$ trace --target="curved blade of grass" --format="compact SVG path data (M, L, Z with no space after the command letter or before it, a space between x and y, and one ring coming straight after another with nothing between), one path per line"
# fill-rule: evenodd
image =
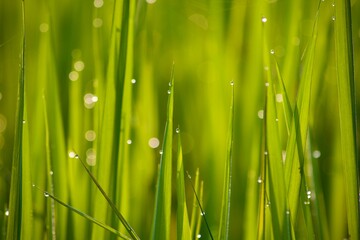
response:
M210 228L207 222L205 215L205 214L202 210L201 214L198 214L197 217L197 222L195 230L195 234L196 238L200 238L201 237L200 233L201 225L201 218L203 217L209 234L211 239L213 240L214 239L210 230ZM203 197L203 191L204 183L202 180L200 183L199 193L199 197L196 196L196 199L198 200L198 204L200 207L200 209L202 209ZM194 194L196 195L196 193Z
M162 154L160 160L160 168L158 177L157 181L157 185L155 203L155 208L151 238L155 240L165 240L169 239L170 235L171 200L172 159L172 149L173 127L173 116L174 94L174 63L172 67L171 73L168 102L167 109L167 117L165 129L164 133L164 137L162 149Z
M266 95L265 102L266 100L265 123L265 155L268 155L267 164L269 179L268 185L270 202L271 202L270 207L272 220L273 232L275 238L281 236L282 239L291 239L290 223L287 218L288 202L286 194L286 189L284 179L284 173L280 138L276 105L276 100L275 85L270 71L268 69L266 78L268 82L266 84ZM270 54L267 45L267 38L265 32L264 45L264 62L265 66L270 66Z
M122 215L108 196L104 190L91 172L86 166L85 162L77 155L76 154L75 158L80 160L81 163L97 187L108 203L115 214L124 226L132 238L137 240L140 239L130 225Z
M185 191L184 175L183 158L181 140L180 131L178 127L176 131L178 133L177 164L177 205L178 203L177 210L177 239L180 240L185 239L183 240L191 239L191 234L186 202Z
M339 101L340 129L343 166L345 179L347 208L348 228L349 233L352 239L360 239L359 204L359 197L358 168L357 163L356 120L354 73L353 48L352 40L351 13L351 7L350 0L335 0L335 13L336 18L335 23L335 44L336 52L338 95Z
M230 111L228 131L227 150L227 158L225 162L224 183L221 212L219 231L218 239L228 239L229 235L230 214L231 194L231 189L232 167L232 160L233 146L234 116L234 83L232 80L231 85L231 89L232 91L231 96Z
M23 204L22 197L22 182L23 178L22 171L22 153L23 149L22 145L23 133L24 102L25 68L25 4L22 0L22 24L23 28L22 37L22 51L21 55L20 72L18 84L18 93L15 130L14 143L13 156L12 160L11 181L9 203L9 213L6 240L20 239L22 230L21 228L23 219L22 218L22 208Z
M59 199L53 195L47 192L42 190L34 185L32 186L34 187L43 193L46 198L50 198L54 201L65 207L70 210L85 218L90 221L99 226L123 239L131 240L132 239L109 226L103 223L83 212L67 204Z
M191 183L192 188L195 189L194 193L191 216L190 225L191 234L195 234L195 232L198 216L198 210L199 206L197 203L197 199L195 195L196 194L196 190L198 190L199 186L199 169L196 170L194 185L193 184L191 180L191 175L186 171L187 176ZM193 235L191 235L191 239L193 239Z
M46 102L45 96L43 96L44 114L45 131L46 159L46 166L47 174L46 172L48 189L50 189L50 194L54 195L54 185L52 176L51 171L52 171L51 162L51 156L49 131L48 116ZM49 204L48 202L48 220L47 218L48 223L47 226L51 229L48 229L48 235L49 239L56 239L56 234L55 213L55 203L53 199L52 198Z

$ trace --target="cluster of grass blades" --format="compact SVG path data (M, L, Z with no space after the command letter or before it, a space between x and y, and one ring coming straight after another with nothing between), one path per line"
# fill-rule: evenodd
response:
M36 4L22 0L14 4L1 1L0 13L5 16L0 28L0 54L0 65L0 239L152 239L156 240L181 239L360 239L359 222L359 169L357 116L359 61L358 51L360 44L360 6L359 1L342 0L294 1L229 1L207 0L186 1L134 0L94 0L91 4L78 1L43 1ZM12 23L14 11L18 22ZM8 14L2 9L12 9ZM16 74L18 81L11 81Z

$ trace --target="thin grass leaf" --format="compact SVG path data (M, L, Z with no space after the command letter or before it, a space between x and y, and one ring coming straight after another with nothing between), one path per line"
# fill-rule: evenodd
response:
M184 240L191 239L191 235L189 219L187 209L185 190L184 174L183 159L180 130L179 127L176 130L176 131L178 135L177 162L177 218L177 239L180 240Z
M231 88L232 92L231 93L230 112L228 129L227 152L227 157L225 162L225 166L223 191L222 202L220 222L218 239L228 239L229 237L230 214L231 194L231 189L232 167L233 141L234 123L233 125L234 119L234 83L235 82L231 81Z
M50 189L50 194L54 196L54 185L52 176L53 174L52 170L51 157L50 142L49 131L48 116L46 102L45 96L43 96L44 113L45 131L45 141L46 155L46 166L47 174L46 172L48 189ZM55 213L55 203L53 199L51 199L51 200L48 204L47 212L48 232L48 238L51 239L56 239L56 234Z
M270 69L266 73L266 81L265 85L266 89L265 102L266 100L265 123L265 150L264 154L268 156L266 163L267 164L266 169L268 169L268 176L269 182L267 182L269 198L270 198L270 207L272 219L272 224L274 237L279 236L283 239L291 239L291 225L287 218L288 210L288 200L286 194L286 184L285 186L280 136L279 126L279 122L276 105L276 101L275 82L272 76ZM270 66L270 52L267 45L268 38L267 35L266 28L264 28L264 66Z
M100 191L103 196L106 200L110 206L112 210L126 229L132 238L133 239L137 240L140 239L137 235L136 233L130 225L122 215L111 200L99 183L91 172L86 166L85 162L77 155L76 154L75 158L80 160L81 163L92 180Z
M308 128L309 114L310 102L312 79L312 75L314 64L315 49L317 37L318 16L319 14L320 4L319 4L314 23L312 37L306 50L304 65L297 101L294 111L290 134L287 145L285 164L285 179L289 202L291 218L291 222L295 224L296 223L301 191L300 191L302 182L304 177L304 172L303 168L304 164L304 147L306 143ZM302 185L305 185L304 181Z
M11 181L9 203L9 212L7 230L7 234L6 239L8 240L21 239L22 213L23 200L22 197L22 178L23 180L22 171L23 164L22 161L22 153L23 149L22 145L23 137L24 105L25 77L25 4L22 0L22 25L23 29L22 34L22 43L20 65L20 71L18 84L16 117L13 155L12 160Z
M358 154L356 136L356 117L354 71L353 51L351 18L351 5L350 0L341 1L335 0L335 39L337 79L338 89L338 95L340 122L340 128L343 170L344 170L347 208L348 229L351 239L360 239L359 204L359 185L358 181L359 177L358 169L357 154Z
M112 233L123 239L131 240L133 238L130 238L116 230L109 226L99 221L85 213L67 204L59 199L53 195L47 192L42 190L34 185L32 186L35 187L40 191L43 192L43 193L46 198L50 198L54 201L72 211L85 218L95 224Z
M210 238L211 239L213 240L214 239L212 235L211 231L206 219L205 212L203 212L203 210L202 209L201 211L200 214L197 214L197 222L195 230L195 237L197 238L201 238L200 232L201 228L202 217L203 219L204 217L204 221L206 225ZM203 195L204 183L202 180L200 183L199 193L199 197L196 196L197 201L198 199L198 204L200 208L201 209L203 208L201 207L203 202Z
M191 234L191 239L195 238L192 236L196 236L195 232L198 218L198 216L200 213L199 209L199 205L197 202L196 192L198 191L199 187L199 169L196 170L194 185L193 184L191 180L192 178L190 174L186 171L187 176L190 181L192 188L195 189L194 192L192 208L191 215L190 226Z
M169 239L170 235L171 202L172 162L172 149L173 127L173 116L174 94L174 65L173 63L169 85L169 93L167 109L167 117L165 129L164 133L164 137L162 149L162 154L160 160L160 166L157 184L155 203L155 207L152 230L151 239L158 240L165 240Z

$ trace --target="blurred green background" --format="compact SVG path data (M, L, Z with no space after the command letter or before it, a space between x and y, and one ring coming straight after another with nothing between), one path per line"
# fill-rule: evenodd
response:
M264 108L265 95L264 72L274 66L264 66L263 57L264 27L269 34L265 38L279 65L292 105L295 104L302 68L302 56L311 37L318 5L318 1L302 0L287 1L281 0L137 0L136 4L133 42L127 46L133 50L133 71L124 81L137 80L132 86L132 100L129 127L128 206L126 217L140 236L145 239L150 235L153 212L156 178L166 114L167 92L171 66L175 62L175 92L174 125L181 127L185 169L192 175L200 168L200 177L204 182L204 208L212 231L216 234L219 223L231 91L230 80L235 82L235 121L230 232L230 239L255 239L257 235L260 163L262 153L263 121L258 116ZM46 144L43 96L54 97L56 104L48 100L49 129L54 117L63 127L57 138L60 143L50 142L52 154L60 153L64 162L53 162L53 166L65 164L61 175L54 170L54 193L67 203L92 215L95 206L107 209L92 197L96 190L81 166L73 166L68 154L75 150L96 173L97 161L103 160L96 157L97 132L104 102L108 61L111 57L111 32L114 4L114 0L76 1L25 1L25 74L27 117L30 138L31 184L47 189ZM346 238L346 213L339 141L339 124L334 46L334 7L332 1L324 0L320 8L318 34L314 67L309 129L310 153L318 165L322 190L324 221L327 225L328 234L333 240ZM21 2L0 0L0 210L1 240L4 236L9 197L14 136L16 106L22 33ZM93 226L87 221L70 213L63 221L67 223L67 231L58 235L62 239L89 239ZM354 0L352 4L352 25L356 84L360 78L360 1ZM39 191L33 190L34 239L38 239L45 234L46 200ZM283 149L286 149L286 130L283 118L279 118L283 135ZM186 181L189 210L192 202L192 190ZM160 145L150 146L149 140L153 138L159 139ZM107 217L108 224L114 223L114 219ZM206 229L202 227L202 235L206 238ZM359 83L355 89L359 97ZM175 232L175 218L172 228Z

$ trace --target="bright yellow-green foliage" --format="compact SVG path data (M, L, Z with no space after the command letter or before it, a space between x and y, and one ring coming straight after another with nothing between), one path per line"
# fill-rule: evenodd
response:
M177 239L291 239L359 239L359 131L358 113L360 65L360 0L100 0L88 1L70 0L10 1L0 0L0 239Z

